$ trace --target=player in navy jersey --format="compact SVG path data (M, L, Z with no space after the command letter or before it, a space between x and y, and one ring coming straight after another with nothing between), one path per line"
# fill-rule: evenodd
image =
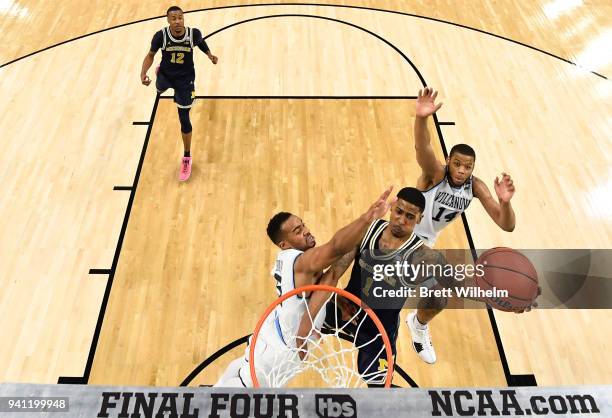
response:
M408 298L403 296L377 298L381 293L374 290L412 288L418 295L420 287L431 290L467 288L477 287L473 277L456 278L444 275L432 275L424 268L410 278L384 272L382 280L374 278L378 267L390 267L399 263L405 265L447 266L448 262L442 252L429 248L421 237L416 234L416 228L423 219L426 202L424 194L415 187L405 187L400 190L389 211L389 220L377 219L370 224L359 244L335 262L326 274L328 283L336 284L353 262L350 278L345 290L361 299L378 317L390 340L392 354L396 356L396 344L399 333L400 313ZM358 310L356 305L342 297L337 297L337 304L332 301L328 303L329 293L317 291L312 294L308 303L309 315L303 315L297 334L303 342L313 331L312 318L316 317L323 306L326 311L325 326L328 330L339 330L355 338L355 343L358 348L357 369L370 388L383 386L388 365L383 343L376 326L363 310ZM440 311L447 306L448 296L429 296L423 297L411 296L410 304L417 302L420 311ZM414 341L414 337L423 335L423 325L411 330L413 337L413 347L419 354L430 349L421 342ZM467 295L465 299L481 301L478 297ZM523 311L529 311L531 306Z
M396 262L405 262L416 265L423 263L445 265L444 258L442 254L427 247L422 240L414 231L415 227L421 221L426 199L420 191L412 187L405 187L398 192L397 199L391 207L389 221L378 219L373 222L367 230L358 246L339 260L334 267L338 279L350 265L354 261L349 282L345 290L360 298L367 304L372 296L373 281L371 276L376 264L385 265L392 265ZM333 303L326 304L325 326L332 330L341 329L350 335L357 334L355 342L359 349L357 360L358 370L370 387L377 387L383 384L388 365L382 339L377 337L378 331L372 320L361 313L361 317L354 321L355 326L345 323L347 319L356 313L356 308L353 303L338 297L338 306ZM390 340L393 357L396 352L400 313L405 301L401 298L394 301L390 298L385 298L383 306L373 307ZM447 280L442 277L418 276L412 281L402 285L409 287L443 288L453 286L452 278ZM446 298L422 298L418 305L430 308L443 308L446 303ZM385 277L385 283L381 282L376 286L383 287L388 282L391 288L399 288L401 279L390 275ZM465 284L457 282L457 286Z
M193 51L196 46L205 53L213 64L217 64L218 58L212 54L202 35L201 31L195 28L184 27L183 11L177 6L172 6L167 11L168 26L155 33L152 40L150 50L144 59L141 72L141 82L147 87L152 81L147 75L148 69L152 66L156 52L160 49L162 50L162 59L157 71L156 87L159 94L171 87L174 91L174 100L177 105L184 149L179 177L179 181L186 181L191 173L192 160L190 151L192 132L192 126L190 121L189 112L195 100L195 73L193 57Z

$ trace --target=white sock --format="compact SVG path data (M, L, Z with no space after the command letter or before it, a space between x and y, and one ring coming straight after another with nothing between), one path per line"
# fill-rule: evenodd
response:
M424 330L428 328L427 324L422 324L418 319L418 317L416 313L415 312L414 319L414 324L417 329L419 329Z

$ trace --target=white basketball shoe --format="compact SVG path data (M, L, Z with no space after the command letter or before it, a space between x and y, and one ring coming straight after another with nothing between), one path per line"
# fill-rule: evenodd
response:
M436 362L436 354L431 341L428 325L424 325L419 322L416 317L416 311L406 316L406 322L411 334L413 347L419 357L425 362L429 364L432 364Z

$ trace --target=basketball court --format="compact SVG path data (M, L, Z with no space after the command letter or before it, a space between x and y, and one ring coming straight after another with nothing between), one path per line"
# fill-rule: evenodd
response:
M270 272L277 250L264 234L267 220L282 209L300 215L320 243L364 211L385 186L413 186L420 172L415 156L413 130L416 93L425 86L436 87L444 104L428 127L436 155L441 159L455 143L467 142L477 151L475 174L492 187L493 179L503 171L510 172L518 189L512 201L517 219L513 233L500 231L477 202L440 234L436 248L606 249L612 245L612 99L611 6L605 2L554 1L490 3L363 1L275 4L231 1L181 2L186 26L200 28L219 63L214 66L198 50L194 51L197 100L191 111L193 171L188 183L176 181L182 149L175 103L167 93L156 98L154 86L142 86L138 76L153 33L166 25L165 4L103 2L89 9L74 1L60 4L8 0L0 5L0 27L15 40L0 51L1 194L0 325L5 342L0 350L0 382L73 383L113 386L194 386L214 384L229 362L241 354L258 318L276 295ZM609 359L612 313L608 310L537 310L521 315L478 309L444 311L431 326L438 362L428 366L414 354L405 324L400 327L395 384L406 388L601 385L612 384L612 367Z

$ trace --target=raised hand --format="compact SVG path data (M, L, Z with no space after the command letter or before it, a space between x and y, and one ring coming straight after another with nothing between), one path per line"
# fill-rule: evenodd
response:
M372 204L367 213L368 218L371 222L372 220L377 219L383 218L391 206L397 199L396 197L387 202L387 200L394 186L390 186L387 190L385 190L377 200L377 201Z
M512 178L508 174L504 172L500 181L499 176L494 179L494 188L499 200L505 203L508 203L514 195L515 189Z
M416 105L416 116L422 118L426 118L434 113L442 107L442 103L435 104L435 100L437 96L438 92L433 90L433 88L427 87L423 90L419 90Z

